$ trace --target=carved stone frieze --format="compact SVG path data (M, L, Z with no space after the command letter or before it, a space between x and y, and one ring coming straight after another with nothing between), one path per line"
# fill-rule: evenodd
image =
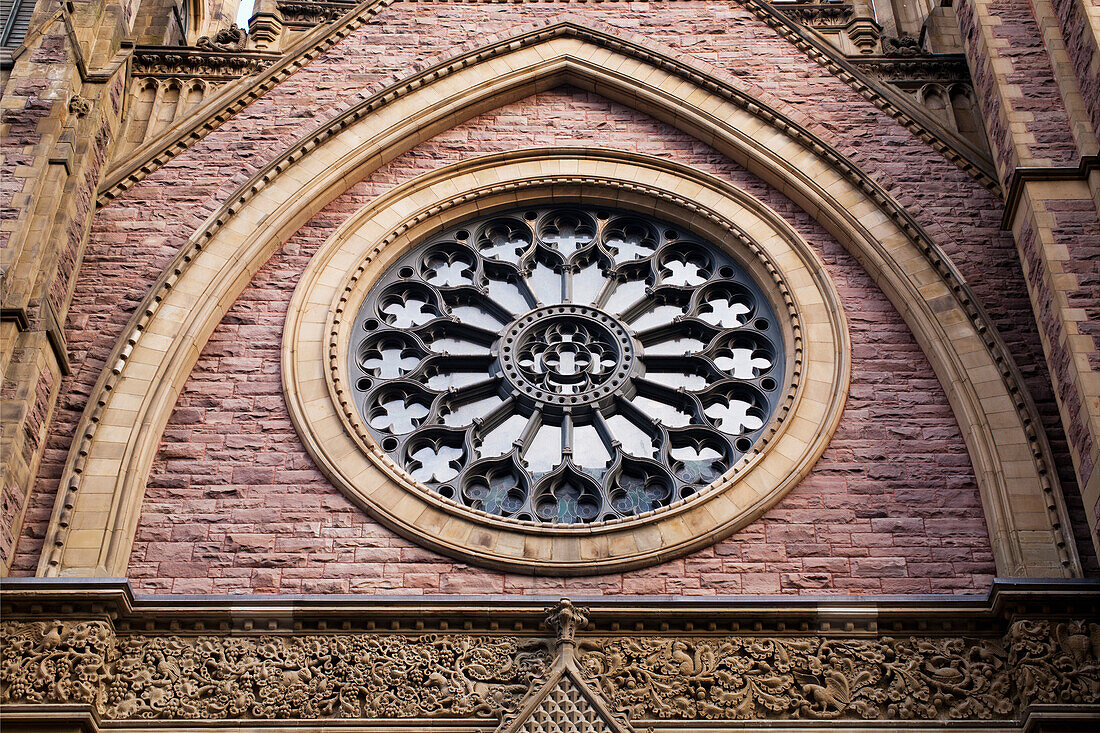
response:
M937 81L941 83L956 82L970 84L969 69L962 54L937 54L914 57L880 57L852 59L852 63L862 71L885 81L893 83L909 83Z
M343 2L278 2L277 7L287 25L304 26L313 26L335 21L355 7L355 3Z
M551 666L550 640L513 636L354 634L257 635L116 635L105 621L5 621L0 628L5 654L0 666L0 703L87 704L105 719L290 719L431 717L438 715L489 718L513 711ZM578 668L613 709L632 719L722 720L798 719L1015 720L1029 703L1100 703L1100 623L1031 620L1014 622L1004 640L926 637L851 639L811 637L587 637L579 640Z
M181 47L139 47L133 57L132 76L137 77L216 78L239 78L260 72L280 57L278 53L239 51L226 51Z
M1048 620L1020 620L1011 625L1007 634L1008 662L1014 674L1019 702L1023 704L1058 704L1100 701L1100 623L1081 621L1055 623Z
M115 636L108 623L100 621L73 621L53 620L48 622L37 621L28 623L4 622L0 625L0 646L4 650L0 662L0 703L18 702L39 704L60 703L78 703L98 707L105 696L104 682L110 676L109 661L115 654Z
M843 27L852 19L854 12L854 6L846 2L835 1L833 2L797 2L776 4L775 7L793 20L805 26L818 28L829 27Z
M707 721L791 721L815 729L841 720L856 725L1021 729L1032 716L1058 709L1083 719L1100 714L1100 584L996 586L989 599L839 600L827 599L724 600L594 599L582 604L563 599L551 608L537 598L359 599L312 596L173 599L151 596L137 599L107 582L47 585L29 580L3 583L0 641L0 714L45 721L59 705L84 710L112 726L203 720L207 726L237 729L245 721L357 721L390 729L428 719L465 720L480 730L565 732L709 729Z
M626 711L630 718L683 719L891 719L918 720L961 719L1014 719L1019 711L1012 698L1013 683L1004 650L998 641L957 638L893 638L846 640L809 637L769 638L745 636L714 639L586 639L580 646L580 666L597 684L612 707Z
M0 628L5 655L0 665L0 703L87 704L105 719L322 719L326 718L495 717L516 707L551 661L546 641L511 636L354 634L233 636L115 635L105 622L4 622Z

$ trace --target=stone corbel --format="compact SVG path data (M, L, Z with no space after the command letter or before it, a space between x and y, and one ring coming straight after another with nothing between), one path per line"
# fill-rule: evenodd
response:
M249 36L254 47L259 50L275 51L281 48L281 39L286 26L284 16L276 0L257 0L252 17L249 22Z
M875 54L878 49L882 28L872 17L861 16L855 18L847 24L846 31L849 37L861 54L868 55Z

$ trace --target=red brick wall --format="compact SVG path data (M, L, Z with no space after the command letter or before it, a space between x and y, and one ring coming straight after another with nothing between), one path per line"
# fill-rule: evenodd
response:
M818 471L768 516L719 548L664 567L603 583L622 592L707 584L707 592L754 592L807 582L840 591L982 589L992 571L970 470L941 392L894 312L833 242L788 203L699 143L633 113L584 97L552 95L510 107L501 131L469 123L395 162L318 215L274 258L219 328L193 376L168 433L149 496L133 573L143 588L183 590L204 585L155 555L159 541L191 542L195 562L222 566L215 590L399 589L407 583L496 584L519 582L494 574L452 571L451 565L373 526L322 479L298 448L278 391L275 353L286 291L314 248L351 209L413 172L478 152L559 141L603 145L660 151L739 181L789 215L829 260L850 309L853 331L863 330L854 358L862 366L841 431ZM16 572L33 572L73 428L115 338L162 265L194 229L250 174L295 138L393 76L408 74L413 63L480 42L486 37L567 11L649 37L729 72L730 82L760 95L765 90L878 179L930 229L985 302L1029 379L1059 456L1066 454L1011 236L999 230L1000 202L955 167L743 10L724 1L662 4L522 5L397 4L100 212L68 324L75 373L67 379L17 558ZM248 525L269 525L258 546L227 562L226 550L246 538ZM242 528L212 538L206 535L229 521L215 513L232 502ZM425 575L406 575L384 578L385 562L413 562ZM379 575L373 580L338 564L368 559ZM166 531L161 513L182 511L188 526ZM896 473L900 455L934 479ZM563 114L571 123L528 129L526 115L539 123ZM287 567L259 568L257 560L279 554ZM924 435L909 430L913 413L922 415ZM902 558L887 570L870 569L883 558ZM249 337L250 354L236 353L242 335ZM238 427L248 421L263 432L253 436ZM718 572L733 562L751 573ZM823 578L803 580L791 574L821 572ZM858 516L869 505L886 515ZM958 465L937 465L931 453ZM785 543L782 532L802 533ZM244 460L279 462L246 466Z

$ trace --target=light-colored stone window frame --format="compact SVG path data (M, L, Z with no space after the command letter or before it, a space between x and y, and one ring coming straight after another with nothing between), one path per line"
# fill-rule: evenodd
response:
M312 259L294 292L284 332L283 381L287 406L304 443L328 479L382 523L411 540L464 561L526 573L583 574L625 570L662 562L722 539L753 521L797 484L825 450L843 411L850 375L850 347L840 299L814 251L779 215L745 192L697 171L649 156L593 149L533 149L477 158L422 175L365 206L344 223ZM409 249L450 225L505 209L540 204L573 204L631 209L682 226L732 254L763 289L784 325L787 388L765 433L737 464L697 495L638 516L584 525L544 525L488 515L443 497L417 482L377 444L354 404L346 366L354 318L373 283Z

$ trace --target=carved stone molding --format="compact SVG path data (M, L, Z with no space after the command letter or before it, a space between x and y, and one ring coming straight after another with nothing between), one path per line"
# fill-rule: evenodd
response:
M794 2L777 4L775 8L793 20L805 26L813 28L842 28L850 22L854 14L854 6L845 2Z
M970 83L969 69L962 54L936 54L913 57L887 57L883 56L851 59L852 63L865 73L891 83L924 82L929 81Z
M514 709L550 661L545 641L514 636L354 634L257 635L253 636L116 634L105 621L45 621L4 621L0 627L6 654L0 669L0 700L4 703L88 704L105 720L176 719L340 719L454 716L486 718Z
M580 731L589 723L620 731L737 721L871 721L1018 728L1033 710L1067 710L1078 718L1100 712L1100 583L996 585L990 597L705 600L591 599L583 605L564 600L548 610L546 599L472 598L443 599L320 597L132 597L124 583L4 582L0 698L5 716L49 716L60 706L81 706L100 724L184 721L239 725L239 721L391 721L436 719L481 721L483 729Z
M337 20L356 7L356 3L348 2L277 2L277 9L282 15L284 22L287 26L300 27L310 27L332 22Z
M884 637L872 639L835 639L805 636L782 638L743 635L714 638L604 638L584 640L580 646L580 665L588 677L599 681L600 690L615 708L623 710L633 719L787 720L792 719L1008 720L1018 718L1019 710L1007 653L999 640L959 637ZM1055 689L1070 690L1074 684L1063 676Z
M234 51L181 47L138 47L133 56L132 77L156 77L233 79L247 76L260 72L280 58L280 54L249 51Z

